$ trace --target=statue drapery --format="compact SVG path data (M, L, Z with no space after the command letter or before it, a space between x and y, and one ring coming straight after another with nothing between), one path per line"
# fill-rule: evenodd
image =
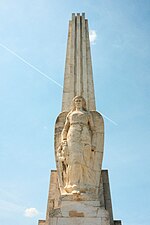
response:
M81 96L76 96L73 100L73 108L68 112L64 112L59 115L56 122L55 133L55 147L56 159L59 177L59 182L60 188L62 193L78 193L95 192L99 187L101 167L103 151L103 120L100 114L95 111L87 111L85 99ZM56 128L59 127L59 129Z

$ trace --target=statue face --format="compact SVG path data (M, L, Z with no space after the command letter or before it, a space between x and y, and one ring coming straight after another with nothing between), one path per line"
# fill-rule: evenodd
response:
M82 108L82 98L76 98L74 102L75 103L75 107L78 108Z

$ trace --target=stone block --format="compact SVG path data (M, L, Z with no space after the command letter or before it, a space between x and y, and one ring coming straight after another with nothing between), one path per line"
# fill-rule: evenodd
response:
M50 219L50 223L47 225L106 225L108 224L104 223L104 221L102 222L101 218L77 218L73 217L75 218L52 218Z
M46 225L46 221L44 220L39 220L38 223L38 225Z
M114 220L114 225L122 225L121 220Z
M77 217L101 217L102 215L104 216L106 210L100 208L100 204L99 201L67 201L62 201L61 204L61 213L63 217L69 217L71 215L72 218L74 214Z

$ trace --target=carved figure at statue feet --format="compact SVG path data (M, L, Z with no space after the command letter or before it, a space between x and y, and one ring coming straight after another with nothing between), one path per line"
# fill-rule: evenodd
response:
M68 113L63 130L61 136L62 142L62 146L66 146L64 155L68 155L64 159L64 164L66 169L65 173L64 188L66 192L71 193L75 193L86 192L89 187L93 185L93 172L91 163L92 161L92 155L96 148L95 126L94 125L92 116L90 112L86 110L86 104L85 99L81 96L77 96L73 98L73 106L72 110Z

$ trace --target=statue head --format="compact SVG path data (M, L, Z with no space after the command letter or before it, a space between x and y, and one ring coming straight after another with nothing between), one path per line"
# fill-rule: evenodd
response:
M87 111L86 107L86 103L85 99L81 96L75 96L72 101L72 105L71 109L73 109L70 111L74 111L76 108L76 104L80 104L80 100L81 101L82 107L83 110Z

